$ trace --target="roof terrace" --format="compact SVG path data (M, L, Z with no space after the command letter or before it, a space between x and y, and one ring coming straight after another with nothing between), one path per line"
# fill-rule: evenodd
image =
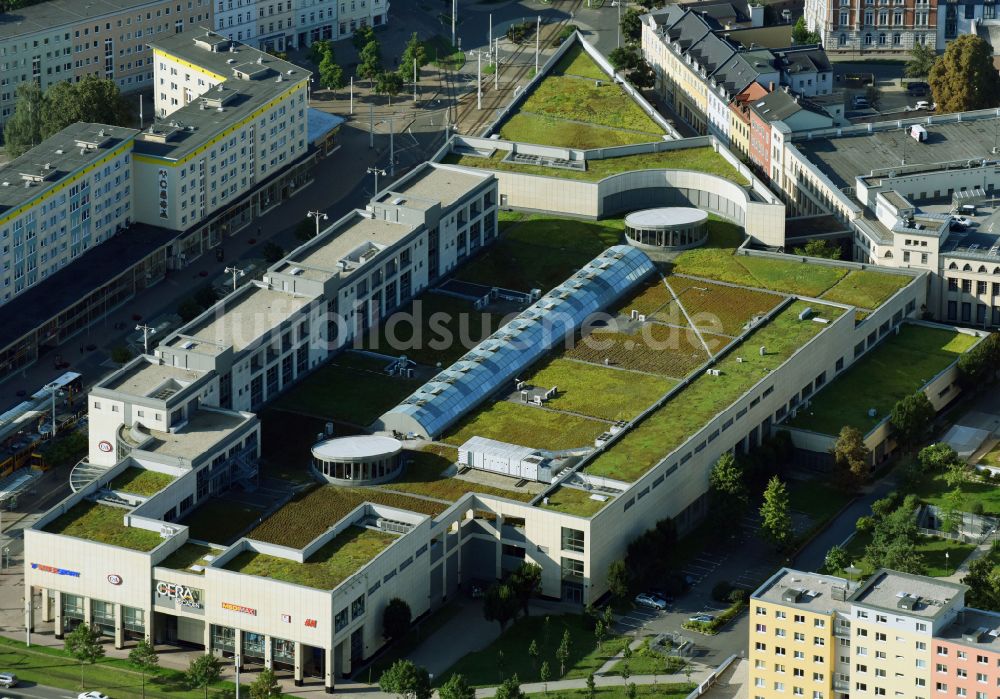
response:
M141 358L126 366L121 372L113 374L103 381L97 384L97 387L130 395L165 400L175 393L202 377L203 373L171 366L158 361Z

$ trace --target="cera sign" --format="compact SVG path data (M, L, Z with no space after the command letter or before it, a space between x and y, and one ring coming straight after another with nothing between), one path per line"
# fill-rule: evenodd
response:
M203 594L201 590L184 585L163 581L155 581L156 603L162 606L180 607L187 610L203 612L202 598Z

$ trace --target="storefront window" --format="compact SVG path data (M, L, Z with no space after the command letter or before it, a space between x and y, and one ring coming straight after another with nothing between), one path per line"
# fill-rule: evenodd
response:
M243 651L244 655L253 657L264 658L264 649L265 637L260 634L248 632L244 632L242 636L243 646Z
M364 614L365 610L365 599L364 595L362 595L353 601L351 606L352 620L358 618Z
M336 614L335 619L335 632L339 632L349 624L348 611L346 607Z
M215 625L212 625L212 649L216 650L233 651L235 647L235 632L233 628Z
M130 607L123 606L122 610L123 626L126 631L141 633L145 633L144 616L144 610Z
M80 620L84 620L84 610L83 599L81 596L66 594L62 594L62 616Z
M282 639L272 638L272 653L274 661L294 662L294 642Z

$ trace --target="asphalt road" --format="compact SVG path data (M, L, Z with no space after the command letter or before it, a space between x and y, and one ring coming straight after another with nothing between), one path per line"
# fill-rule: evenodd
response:
M28 683L24 684L14 688L0 691L3 697L9 697L12 699L76 699L77 693L68 690Z

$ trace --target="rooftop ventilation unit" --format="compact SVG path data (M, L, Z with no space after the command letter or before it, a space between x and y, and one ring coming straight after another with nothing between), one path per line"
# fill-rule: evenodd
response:
M917 609L921 599L919 596L910 595L909 593L903 593L903 596L900 597L897 602L897 608L909 611L913 611Z
M800 588L787 588L782 593L781 597L783 602L794 603L798 603L801 599L803 595L803 590Z
M194 341L186 340L180 345L180 349L184 350L188 350L193 348L195 345Z

